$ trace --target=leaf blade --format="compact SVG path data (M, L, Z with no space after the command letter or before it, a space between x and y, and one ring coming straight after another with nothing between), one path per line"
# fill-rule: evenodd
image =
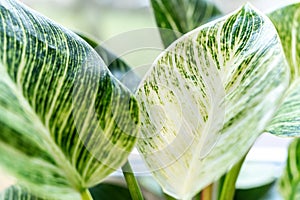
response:
M299 154L300 150L300 142L299 138L293 140L289 147L288 151L288 155L287 164L281 177L279 183L279 189L282 196L286 199L298 199L300 196L300 187L299 183L300 175Z
M165 47L169 46L173 42L184 34L205 23L211 20L211 18L215 17L221 13L216 6L210 1L206 0L173 0L169 1L165 0L151 0L151 2L156 20L157 24L160 29L160 33Z
M299 128L300 124L299 113L300 106L299 97L300 97L299 88L300 84L299 69L300 55L299 57L300 43L300 36L299 38L300 28L299 24L300 16L300 4L296 3L278 9L268 14L270 18L274 24L279 34L284 50L288 62L291 70L291 76L292 80L289 88L284 96L282 103L277 112L275 116L266 129L266 131L272 134L280 136L289 137L296 137L300 135Z
M300 8L299 10L300 4L296 3L294 4L288 5L278 9L268 14L269 17L278 31L288 62L290 66L291 70L292 79L299 77L299 69L300 57L299 53L300 45L299 41L300 41L299 33L300 29L299 21L300 17Z
M275 29L270 21L247 5L240 10L231 15L215 21L194 30L175 42L158 59L142 82L137 93L137 98L140 103L142 125L141 130L141 138L138 142L138 149L144 157L151 172L167 193L177 198L189 199L204 187L218 178L224 173L245 154L264 128L273 115L283 93L288 84L289 76L288 66Z
M277 111L276 114L273 118L268 126L267 126L265 131L270 133L274 135L288 137L298 137L300 134L299 129L300 123L299 114L300 107L299 103L300 91L299 93L300 85L300 79L296 79L290 86L286 92L284 96L284 99Z
M0 129L2 133L0 137L0 162L7 170L15 175L23 185L29 185L31 190L38 194L45 194L63 199L73 195L75 199L79 196L75 192L96 184L125 162L128 155L135 144L139 120L137 103L131 92L112 76L101 59L93 49L76 35L15 1L5 0L0 2L0 46L0 111ZM22 168L26 162L29 168ZM12 155L16 159L11 159Z

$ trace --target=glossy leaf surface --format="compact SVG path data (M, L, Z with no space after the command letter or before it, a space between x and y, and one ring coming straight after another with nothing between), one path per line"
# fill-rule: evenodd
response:
M100 57L89 45L73 33L31 10L17 1L11 0L0 0L0 131L0 164L17 178L20 183L29 187L34 194L45 194L61 199L79 198L79 193L86 188L95 185L123 164L135 144L139 120L137 103L131 92L112 76Z
M138 89L137 96L141 110L141 137L138 143L138 148L156 179L167 193L177 198L184 199L189 199L203 188L217 179L242 158L265 127L273 115L279 103L281 97L289 82L289 69L276 30L268 18L258 12L250 6L247 5L240 10L230 15L195 29L172 44L156 61Z

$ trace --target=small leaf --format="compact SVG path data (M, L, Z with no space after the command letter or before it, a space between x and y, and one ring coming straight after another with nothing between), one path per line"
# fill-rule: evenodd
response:
M200 27L192 31L172 44L158 59L154 64L139 87L137 94L137 98L140 104L142 125L140 138L138 142L138 149L145 159L149 169L153 172L154 176L166 192L174 197L182 199L189 199L204 187L217 179L245 155L255 140L261 133L273 115L279 103L281 97L289 82L289 69L276 30L268 18L260 14L247 4L240 10L230 15Z
M73 33L31 10L17 1L11 0L0 0L0 133L0 164L17 178L21 185L26 185L34 195L48 195L47 198L64 199L79 199L79 193L87 188L97 184L112 172L123 165L135 144L138 131L139 120L137 103L131 92L113 77L97 53L85 42Z
M300 65L299 67L300 59L300 3L296 3L276 10L269 14L269 16L272 21L277 29L279 35L291 70L291 75L292 81L289 88L284 96L282 103L276 114L274 118L266 129L266 131L276 135L293 137L300 136L300 70Z
M280 192L284 198L285 199L294 199L292 200L300 199L300 147L300 139L298 138L291 143L289 147L288 154L287 164L283 174L281 178L280 177L280 182L279 189L280 187Z
M235 192L234 200L274 200L274 199L278 200L280 199L280 195L277 192L274 182L254 188L244 189L237 189Z
M220 12L210 0L151 0L152 5L158 27L161 28L160 31L163 43L164 43L165 47L169 46L171 43L184 34L209 21L213 18L220 14Z

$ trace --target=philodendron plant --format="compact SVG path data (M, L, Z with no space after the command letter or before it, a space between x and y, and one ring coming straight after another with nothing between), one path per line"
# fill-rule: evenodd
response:
M131 171L128 162L124 165L129 154L137 142L137 146L153 176L167 194L180 199L190 199L200 191L229 171L223 183L225 185L216 198L230 200L233 194L232 188L238 171L233 166L243 158L256 139L264 130L277 135L299 136L299 84L298 64L300 4L296 4L271 12L268 17L248 4L232 13L200 26L212 17L220 16L220 12L211 2L191 0L187 1L179 0L175 1L151 0L159 27L173 29L175 34L161 36L167 49L156 60L135 91L129 91L111 72L125 73L130 69L124 62L116 58L103 48L98 53L91 47L97 45L86 38L87 43L77 35L35 12L16 0L0 0L0 165L17 179L17 185L0 193L0 199L91 199L88 188L95 186L111 173L123 165L124 174L133 199L143 199ZM282 178L284 196L290 198L284 188L290 187L294 196L297 186L295 181L286 181L291 179ZM200 15L190 14L205 8L207 12ZM294 169L299 169L297 161L296 168L292 167L288 175L296 173ZM202 195L204 199L212 199L209 195ZM117 59L110 63L107 58ZM188 33L182 36L179 32Z
M16 177L19 185L28 187L30 191L38 196L57 199L81 199L85 199L89 196L86 189L97 184L112 172L123 165L136 142L139 124L139 116L138 105L132 93L113 76L95 51L84 41L72 32L56 24L14 0L0 1L0 75L0 131L0 163L5 169Z

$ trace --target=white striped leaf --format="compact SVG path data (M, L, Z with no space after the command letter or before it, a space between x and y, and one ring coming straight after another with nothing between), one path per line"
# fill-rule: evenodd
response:
M15 186L12 186L3 191L0 192L0 200L43 200L43 198L40 198L33 195L29 193L27 189L18 185L13 185Z
M160 29L160 33L165 47L169 46L171 43L184 34L209 21L213 18L220 14L220 12L210 0L151 0L152 5L157 24Z
M300 136L300 3L296 3L276 10L269 14L269 16L276 28L280 37L284 50L286 56L291 70L292 81L289 88L284 97L284 99L274 118L266 129L266 131L276 135L293 137Z
M129 192L128 188L126 188L117 184L107 183L101 183L89 189L89 191L94 200L131 200L130 192ZM21 185L14 185L2 191L0 191L0 200L50 200L49 198L42 197L38 197L30 193L28 188L20 186ZM56 200L54 199L50 199L52 200ZM81 199L84 200L86 199Z
M60 199L78 199L80 194L84 189L95 185L123 164L135 144L139 121L137 102L129 90L113 77L97 53L85 42L73 33L65 29L14 0L0 0L0 7L0 147L0 164L17 178L19 183L28 187L35 194L41 194Z
M297 79L300 75L300 53L299 55L300 46L300 3L295 3L297 4L292 4L278 9L268 14L269 17L273 23L277 30L281 40L286 57L291 69L292 79Z
M204 187L217 179L242 158L265 127L273 115L281 97L289 82L289 69L276 30L268 18L247 5L238 11L230 15L200 27L192 31L172 44L165 52L161 54L144 79L137 92L137 98L140 104L141 114L141 134L138 143L138 149L143 156L149 168L166 193L181 199L189 199Z
M295 200L300 199L300 147L300 138L296 138L290 145L288 151L288 157L286 166L283 174L281 178L280 177L279 186L280 192L284 198L285 199Z

